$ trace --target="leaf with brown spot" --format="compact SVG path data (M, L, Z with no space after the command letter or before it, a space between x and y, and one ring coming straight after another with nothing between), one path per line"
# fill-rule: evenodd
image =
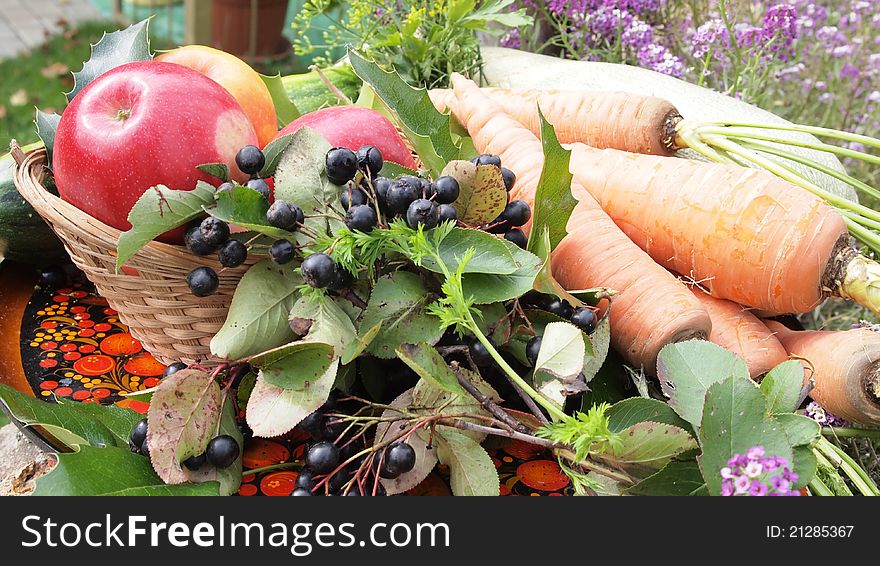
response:
M153 467L161 479L170 485L190 481L179 463L190 457L204 453L210 439L215 436L220 415L222 402L220 388L209 373L195 369L186 369L177 372L161 381L152 397L148 413L148 433L147 440Z
M459 219L466 224L473 226L479 226L487 224L496 219L503 211L507 203L507 194L499 168L493 165L476 165L468 161L454 160L448 163L441 174L451 176L458 181L460 188L460 194L454 204L458 212Z
M191 471L184 468L184 472L192 483L202 483L215 481L219 483L219 494L224 496L236 493L241 483L242 473L242 457L244 442L241 432L236 423L233 397L229 394L223 401L220 419L212 436L227 435L232 437L238 444L240 448L239 456L233 464L226 468L220 469L207 464L195 471Z

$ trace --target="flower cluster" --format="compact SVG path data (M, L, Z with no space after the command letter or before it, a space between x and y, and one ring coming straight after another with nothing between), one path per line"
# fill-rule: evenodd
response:
M752 446L745 455L735 454L720 471L722 481L721 496L799 496L800 492L793 486L798 479L798 475L789 469L787 460L781 457L765 456L765 450L763 446Z
M814 420L822 426L848 427L851 424L847 420L836 416L827 411L820 405L813 401L808 404L804 411L804 415Z

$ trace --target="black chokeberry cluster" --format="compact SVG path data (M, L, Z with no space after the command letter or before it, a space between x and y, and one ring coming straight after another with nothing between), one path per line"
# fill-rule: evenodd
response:
M241 448L236 440L228 435L219 435L209 442L205 452L199 455L189 457L180 464L192 471L196 471L207 463L218 469L225 469L232 465L238 458L241 452ZM129 440L129 446L132 452L140 454L150 458L149 450L147 441L148 425L147 419L142 419L135 424L130 433Z
M598 321L595 308L585 307L574 308L566 301L557 297L534 292L530 292L523 296L521 300L523 304L544 310L569 321L588 335L593 333L597 326Z
M269 199L271 193L270 188L266 181L260 177L260 172L265 165L265 157L262 151L256 146L249 145L240 149L235 158L236 164L241 171L250 177L245 186L260 193L264 198Z

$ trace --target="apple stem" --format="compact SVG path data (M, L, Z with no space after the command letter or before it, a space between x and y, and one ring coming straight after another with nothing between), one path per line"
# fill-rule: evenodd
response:
M131 109L119 109L116 116L116 121L124 121L130 117L131 113Z
M342 102L346 105L352 105L354 104L351 99L330 81L318 66L314 65L310 65L308 70L315 72L331 92Z

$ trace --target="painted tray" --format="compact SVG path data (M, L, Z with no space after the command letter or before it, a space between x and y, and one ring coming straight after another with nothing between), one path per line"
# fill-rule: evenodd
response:
M129 333L117 314L86 280L78 281L68 287L42 288L36 285L37 273L30 268L4 261L0 270L0 381L18 390L50 402L58 396L86 403L116 404L145 414L148 403L126 398L125 394L153 387L160 381L165 367L151 356ZM501 495L570 495L572 491L569 481L550 454L532 445L512 440L489 450L501 477ZM306 438L295 431L282 437L270 439L254 438L246 443L243 456L245 470L292 462L302 458ZM276 470L244 475L239 494L243 496L287 496L292 490L298 472L291 470ZM408 495L449 495L448 479L441 467L412 491ZM32 438L46 449L55 450L60 445L47 432L18 424Z

